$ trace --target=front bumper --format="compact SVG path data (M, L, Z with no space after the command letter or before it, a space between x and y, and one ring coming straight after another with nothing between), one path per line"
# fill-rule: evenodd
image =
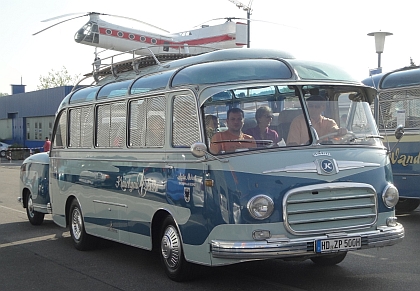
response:
M310 237L292 239L282 238L276 238L260 241L231 241L211 240L211 253L214 258L247 259L251 260L256 259L283 258L313 256L317 254L315 250L315 241L321 239L328 239L327 235L322 236ZM361 235L362 243L361 249L381 247L393 245L401 241L404 237L404 227L399 223L395 226L391 227L385 226L373 231L359 232L348 234L351 235Z

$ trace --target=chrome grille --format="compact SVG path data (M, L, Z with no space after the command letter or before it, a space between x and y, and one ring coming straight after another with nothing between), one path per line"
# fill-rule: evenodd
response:
M374 224L377 218L377 197L376 192L372 186L367 184L353 183L328 183L303 187L291 190L285 196L283 202L283 208L284 222L287 229L294 234L319 234L329 232L343 231L363 227L368 227Z

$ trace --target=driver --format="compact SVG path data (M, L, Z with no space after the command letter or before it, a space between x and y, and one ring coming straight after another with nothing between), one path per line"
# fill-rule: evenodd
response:
M347 132L347 128L339 128L336 122L332 119L324 117L322 114L325 110L326 106L326 98L322 96L318 95L311 95L307 100L307 105L310 118L312 125L318 133L318 137L322 137L328 134L335 133L339 136L345 135ZM287 145L295 145L308 144L309 142L308 130L307 126L306 121L303 115L300 115L293 119L290 127L288 136L287 141Z
M228 129L226 131L217 133L211 138L210 152L214 154L223 153L234 152L239 149L256 148L256 144L255 139L250 135L242 133L242 128L244 124L244 112L239 108L232 108L228 110L227 115L226 124Z

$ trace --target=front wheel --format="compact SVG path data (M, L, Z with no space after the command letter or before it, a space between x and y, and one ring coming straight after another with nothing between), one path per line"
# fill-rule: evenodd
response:
M6 153L3 149L1 152L0 150L0 155L2 158L6 157Z
M97 242L97 238L86 233L81 209L79 204L77 200L73 200L70 209L70 215L69 220L70 232L75 248L81 251L89 250L95 247Z
M163 224L160 239L160 255L161 261L165 269L167 276L172 280L179 282L189 280L193 278L192 269L192 264L186 261L183 253L182 242L173 218L169 216L165 218Z
M323 266L332 266L338 264L343 261L347 254L347 252L339 252L339 253L331 255L327 255L315 257L312 257L311 259L315 264Z
M34 209L32 195L31 192L28 196L27 200L26 211L29 222L33 225L40 225L43 223L44 219L44 213L36 212Z

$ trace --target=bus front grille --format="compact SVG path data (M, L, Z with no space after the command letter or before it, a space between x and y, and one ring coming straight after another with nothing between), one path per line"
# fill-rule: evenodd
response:
M286 194L283 201L283 212L285 227L292 233L297 235L302 234L319 234L329 232L345 231L358 228L369 227L373 225L377 219L377 197L375 189L370 185L366 184L352 183L329 183L293 189Z

